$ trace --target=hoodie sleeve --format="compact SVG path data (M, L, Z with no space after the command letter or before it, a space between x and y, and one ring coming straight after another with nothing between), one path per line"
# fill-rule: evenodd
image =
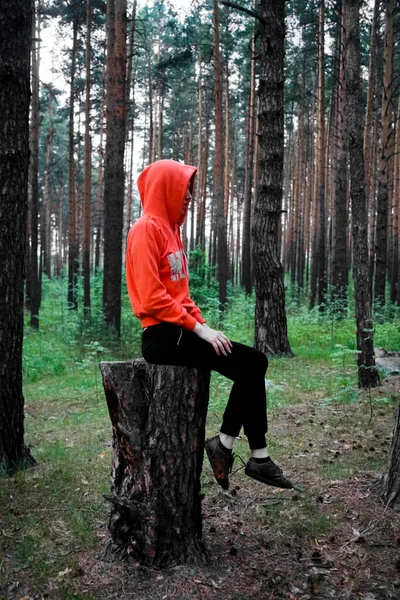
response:
M204 318L202 317L201 312L199 308L189 296L188 296L184 302L182 304L189 314L193 316L196 320L198 323L202 324L206 322Z
M128 250L128 258L133 276L134 284L141 309L148 315L154 317L159 320L175 324L189 330L193 330L197 321L196 317L190 314L191 305L187 308L176 301L170 294L161 280L159 272L160 268L160 260L165 242L161 232L156 224L150 220L146 220L135 228L135 233L130 242Z

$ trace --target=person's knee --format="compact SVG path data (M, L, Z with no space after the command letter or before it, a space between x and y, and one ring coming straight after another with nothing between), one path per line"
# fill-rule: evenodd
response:
M256 351L256 354L254 358L254 366L257 370L258 371L263 373L264 374L266 373L268 366L268 359L266 355L262 352L260 351Z

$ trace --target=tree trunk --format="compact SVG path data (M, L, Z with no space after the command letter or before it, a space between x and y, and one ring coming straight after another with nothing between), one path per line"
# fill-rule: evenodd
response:
M304 264L304 269L306 277L306 286L308 286L310 282L310 255L314 261L314 257L312 254L312 245L311 234L313 221L312 218L314 202L313 195L313 188L312 184L314 176L314 154L315 150L313 122L313 109L311 106L310 109L307 113L306 139L307 138L305 149L307 159L306 172L305 207L304 211L305 215L304 244L305 257Z
M101 97L100 120L99 142L98 153L98 163L97 188L96 192L95 237L94 244L95 248L94 267L95 274L100 269L101 256L102 226L103 220L103 189L104 157L103 139L104 137L104 123L105 101L105 73L104 73Z
M150 164L155 161L155 157L154 130L155 129L154 122L154 98L153 83L152 68L150 50L151 49L147 48L147 66L148 88L148 107L149 113L148 148L148 163Z
M374 166L375 166L374 155L374 133L376 126L374 116L374 100L376 95L377 73L376 63L377 61L377 34L380 6L381 0L375 0L370 40L370 55L369 62L368 85L366 112L364 130L364 152L366 179L366 194L367 206L371 205L371 195L373 188L372 183L376 176Z
M226 60L224 75L225 93L224 101L225 115L224 148L224 182L223 186L224 192L224 217L226 223L228 217L231 192L230 188L231 182L231 166L230 147L231 143L230 136L230 98L229 75L229 64ZM229 230L226 235L229 240Z
M133 0L132 13L131 11L129 38L127 50L127 65L126 97L125 101L127 109L127 113L129 124L129 129L133 131L134 117L134 102L135 82L133 76L133 62L136 27L136 22L137 0ZM133 95L132 102L130 102L130 93L132 89Z
M51 167L51 153L54 134L54 118L53 111L54 93L52 87L48 86L49 95L48 96L48 113L49 125L46 137L45 164L44 186L43 193L43 209L42 222L41 241L43 261L43 272L51 279L51 251L52 243L51 220L51 209L50 205L51 195L51 179L50 175Z
M206 248L206 238L205 234L206 226L206 207L207 185L207 175L209 142L208 137L209 131L208 106L209 104L207 94L203 88L202 73L202 65L201 54L199 54L199 79L198 88L199 98L198 117L199 121L198 128L198 167L196 199L197 208L196 223L196 244L204 253Z
M346 312L347 302L348 275L347 256L347 190L348 157L346 132L344 126L345 104L345 34L346 28L345 13L342 7L339 38L339 77L337 97L337 118L336 135L338 147L338 151L335 169L335 185L332 240L332 275L331 279L333 299L333 307L335 314L344 316Z
M364 388L379 386L379 374L375 367L372 312L369 288L368 242L367 238L368 230L367 213L365 199L365 171L364 167L361 101L359 6L358 0L345 0L344 4L346 11L346 109L345 113L346 117L345 125L348 137L348 144L350 160L350 193L352 212L353 268L357 333L358 367L359 384Z
M394 200L396 204L397 234L397 239L395 251L395 263L394 268L397 269L396 280L396 284L393 295L392 294L393 301L400 305L400 96L398 99L397 120L397 124L395 148L394 193Z
M311 173L313 177L312 184L310 188L311 216L310 241L310 254L311 258L310 265L310 309L314 308L317 300L318 276L318 244L319 208L318 199L316 195L316 187L315 183L316 179L317 159L317 149L314 149L315 141L314 123L316 119L317 107L317 103L316 99L312 106L313 113L310 121L313 123L311 137L314 156L314 160L312 164Z
M219 286L219 299L220 309L223 311L227 301L227 289L228 267L226 225L224 209L223 141L222 143L223 126L222 77L219 24L219 13L218 0L213 0L213 36L214 58L214 114L215 136L214 167L214 200L216 209L217 275Z
M134 148L135 104L135 78L133 75L133 60L135 39L136 27L136 22L137 0L134 0L132 8L128 47L127 48L127 77L125 95L126 93L126 140L130 149L128 184L126 202L126 213L124 237L124 252L126 251L127 239L128 233L132 224L132 214L134 167Z
M384 502L391 508L397 511L400 511L400 404L397 410L397 415L393 435L389 460L388 471L384 477L381 495Z
M241 283L246 293L251 295L253 284L251 258L251 218L253 179L254 154L255 106L255 40L253 36L251 46L251 64L250 83L249 102L247 112L246 143L245 152L245 167L244 180L243 203L243 219L242 250Z
M385 306L385 295L387 264L387 243L389 192L389 188L392 184L392 173L391 168L393 164L394 138L392 125L394 104L393 91L394 30L394 14L396 6L396 0L387 0L386 6L385 29L384 70L384 86L382 100L382 110L381 119L382 123L378 193L377 200L378 204L376 228L376 253L374 298L381 306Z
M400 150L400 96L397 101L397 115L396 120L397 124L394 147L394 167L393 171L392 220L392 232L391 237L392 259L390 283L390 301L395 304L398 294L399 280L398 276L399 266L399 229L400 207L400 199L399 195L400 189L399 181L400 175L400 158L399 154Z
M77 294L77 278L79 270L79 249L77 231L77 220L75 178L75 157L74 152L75 148L74 137L74 110L75 88L75 78L78 28L77 20L73 19L73 38L71 58L70 102L69 111L69 172L68 195L68 294L67 292L68 307L72 309L77 309L78 305Z
M39 79L40 29L40 17L39 6L36 11L34 2L34 36L32 50L32 93L31 116L31 147L30 170L31 199L30 214L31 221L30 226L31 237L29 266L30 272L30 325L37 330L39 327L40 289L38 251L39 231L39 149L40 121L39 112L40 108L39 103L39 95L40 83Z
M92 10L91 0L87 0L86 31L85 65L86 69L85 96L85 132L84 161L84 209L83 218L84 222L83 227L83 254L84 306L84 314L89 317L91 304L90 283L90 258L91 236L91 187L92 177L91 172L92 168L91 151L90 118L91 102L90 96L91 86L91 32Z
M184 563L204 562L204 551L201 540L202 528L200 481L203 459L205 428L209 389L209 372L177 367L149 365L143 358L130 362L101 363L100 367L113 431L111 494L105 498L111 503L109 526L111 538L108 551L122 557L131 555L142 564L163 567Z
M298 101L298 123L296 147L296 156L294 159L294 170L293 195L293 237L290 250L291 254L291 261L290 268L292 288L292 293L296 292L296 283L298 284L301 278L300 268L301 260L301 249L302 243L301 234L303 209L301 200L304 196L304 173L303 164L304 156L303 152L304 140L304 115L303 98Z
M287 328L283 271L279 255L279 234L281 215L283 176L284 121L283 105L284 75L285 0L277 0L273 3L266 0L260 0L260 13L264 20L260 25L260 78L258 94L258 162L257 200L254 213L253 236L253 261L256 296L255 321L255 347L263 353L292 355L287 335Z
M204 158L203 123L203 101L202 64L201 49L200 47L198 58L198 69L199 73L198 78L198 117L197 140L197 166L198 168L196 180L196 237L195 246L198 246L204 250L204 244L202 243L204 227L205 213L205 209L203 201L203 171L205 167L204 162Z
M316 179L316 185L315 200L318 204L319 209L318 214L319 221L317 246L318 258L318 304L321 311L325 303L325 299L327 287L326 268L326 212L325 189L325 99L325 53L324 49L325 45L324 26L324 0L320 0L319 6L318 61L317 109L317 146L316 169L315 177Z
M32 31L33 4L31 0L2 0L0 15L0 104L2 111L0 122L0 254L1 258L0 281L0 355L1 359L0 378L0 474L15 471L18 467L35 463L24 443L24 401L22 389L22 358L25 266L27 211L27 190L29 159L30 54Z
M301 144L298 144L299 159L300 163L299 168L299 201L298 206L299 210L298 221L298 240L296 246L296 281L299 298L304 286L304 275L306 251L305 242L306 222L309 221L309 206L307 200L307 180L306 137L306 121L304 111L304 75L303 73L302 82L301 116L301 123L298 124L301 131Z
M121 312L122 240L123 226L124 191L125 187L124 170L125 122L126 43L126 0L110 0L107 5L107 121L104 202L105 209L104 222L104 271L103 294L103 310L106 324L114 329L117 335L120 336Z

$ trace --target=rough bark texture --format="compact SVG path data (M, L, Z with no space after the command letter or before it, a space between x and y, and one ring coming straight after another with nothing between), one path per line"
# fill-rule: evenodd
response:
M337 94L337 136L338 150L335 171L335 176L333 208L332 257L332 272L331 283L333 288L332 292L334 303L334 310L337 315L345 314L347 306L348 273L347 246L347 228L348 224L347 203L347 167L348 161L347 144L347 137L344 125L345 99L345 13L342 8L341 21L341 26L339 30L339 82Z
M381 122L382 120L379 176L377 202L376 241L375 272L375 281L374 298L381 306L385 306L385 294L388 257L387 247L388 237L388 221L390 188L392 188L393 170L393 156L394 146L393 123L394 97L393 82L394 36L394 14L396 6L396 0L387 0L386 4L385 29L384 70L384 86L382 100Z
M204 552L201 540L202 526L200 481L203 459L205 428L209 389L209 372L177 367L149 365L143 358L130 362L101 363L100 368L113 430L113 446L111 484L111 495L107 497L111 504L109 527L112 541L107 549L121 557L131 555L142 564L164 567L182 563L196 563L204 561Z
M227 300L228 259L227 252L227 243L226 224L224 208L224 163L223 140L223 109L222 86L222 74L220 44L220 32L219 9L217 0L213 0L213 45L214 67L214 117L215 139L214 166L214 198L216 213L217 255L217 271L219 287L219 299L220 309L224 310Z
M75 177L75 153L74 117L75 82L76 72L76 58L77 48L78 26L76 19L73 20L73 38L71 56L70 81L69 131L68 153L69 157L68 198L68 289L67 298L69 308L76 310L78 306L77 287L77 279L79 271L79 246L77 230L77 213L76 200Z
M393 509L400 512L400 404L397 411L397 416L394 428L388 471L383 480L382 495L382 499Z
M0 282L0 473L12 471L24 464L34 462L24 444L24 400L22 392L23 296L24 292L24 265L26 248L27 192L29 153L29 125L28 121L30 93L30 49L32 29L32 0L2 0L0 14L0 104L2 111L0 122L0 255L1 259Z
M43 197L42 232L41 233L41 243L43 251L43 271L50 279L52 275L51 264L51 248L52 244L50 196L51 194L51 179L50 175L51 163L51 154L54 135L55 131L53 110L54 96L53 89L49 85L48 110L48 117L49 125L46 136L45 167Z
M373 331L372 310L370 296L368 253L368 227L365 197L365 179L361 103L360 52L359 0L345 0L344 5L346 12L346 76L346 102L345 125L348 136L348 144L350 160L350 192L352 215L353 269L357 334L358 366L359 384L363 387L374 387L379 385L379 376L375 366L373 339Z
M264 353L292 355L287 335L283 270L279 255L279 235L281 216L283 185L284 118L283 109L284 71L285 4L284 0L278 0L274 3L261 0L259 11L264 20L260 25L260 71L258 97L258 163L257 198L254 215L253 234L253 260L256 296L255 321L255 347Z
M104 194L104 264L103 297L103 310L106 324L115 330L119 337L120 332L121 316L121 295L123 214L125 185L124 164L125 132L125 95L126 73L126 0L110 0L107 4L107 77L106 110L107 119Z
M39 7L33 11L34 25L34 32L31 61L32 79L31 124L31 133L30 180L30 231L31 235L30 240L30 261L29 259L30 293L29 303L30 311L30 323L31 327L38 329L39 325L40 293L40 286L38 252L39 221L38 217L39 211L39 148L40 126L40 103L39 99L40 87L39 83L40 31L40 20Z
M374 163L375 165L374 155L375 133L376 125L375 121L376 119L374 103L374 98L376 97L377 77L377 31L379 27L378 20L379 22L380 0L375 0L370 40L370 54L369 63L368 86L364 131L364 154L366 178L366 190L367 206L371 205L371 194L373 190L373 179L375 179L375 174Z
M396 204L397 238L395 249L396 250L394 265L394 270L397 269L396 282L396 286L392 293L392 300L400 306L400 249L399 245L400 241L400 126L398 126L396 131L395 154L394 188L394 200ZM400 125L400 96L398 99L397 121Z
M99 144L98 149L98 172L96 198L95 220L94 261L94 269L96 273L100 267L101 259L101 251L103 215L103 202L104 158L103 144L104 134L105 92L105 83L103 83L101 96L100 119ZM105 73L102 80L105 81Z
M253 36L251 44L251 66L250 83L249 102L247 112L246 141L246 150L243 201L243 224L242 229L243 233L242 254L242 260L241 283L247 294L251 294L253 281L252 276L251 253L251 213L254 163L255 121L254 115L255 111L255 41Z
M91 90L91 35L92 7L91 0L87 0L86 31L85 68L86 73L85 92L85 125L84 166L84 212L83 217L84 221L83 226L83 267L84 289L84 308L86 316L90 315L91 298L90 281L90 257L91 235L91 185L92 181L91 172L92 168L91 153L92 146L91 141L90 122L91 100L90 96Z
M327 287L326 268L326 202L325 197L326 193L325 188L326 168L325 151L325 78L325 40L324 31L325 15L324 0L320 0L319 7L318 59L317 111L317 148L315 182L315 201L319 204L318 217L319 221L317 242L318 262L318 304L321 311L324 305Z

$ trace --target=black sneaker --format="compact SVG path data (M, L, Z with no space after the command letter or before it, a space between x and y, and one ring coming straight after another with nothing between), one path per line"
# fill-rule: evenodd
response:
M229 473L231 472L234 458L233 453L228 450L225 451L221 446L219 435L218 435L205 441L205 448L215 477L218 484L226 491L229 487Z
M246 465L245 470L246 475L256 480L275 487L290 489L294 487L291 481L284 476L282 471L271 459L267 459L265 462L259 463L252 458L250 458Z

